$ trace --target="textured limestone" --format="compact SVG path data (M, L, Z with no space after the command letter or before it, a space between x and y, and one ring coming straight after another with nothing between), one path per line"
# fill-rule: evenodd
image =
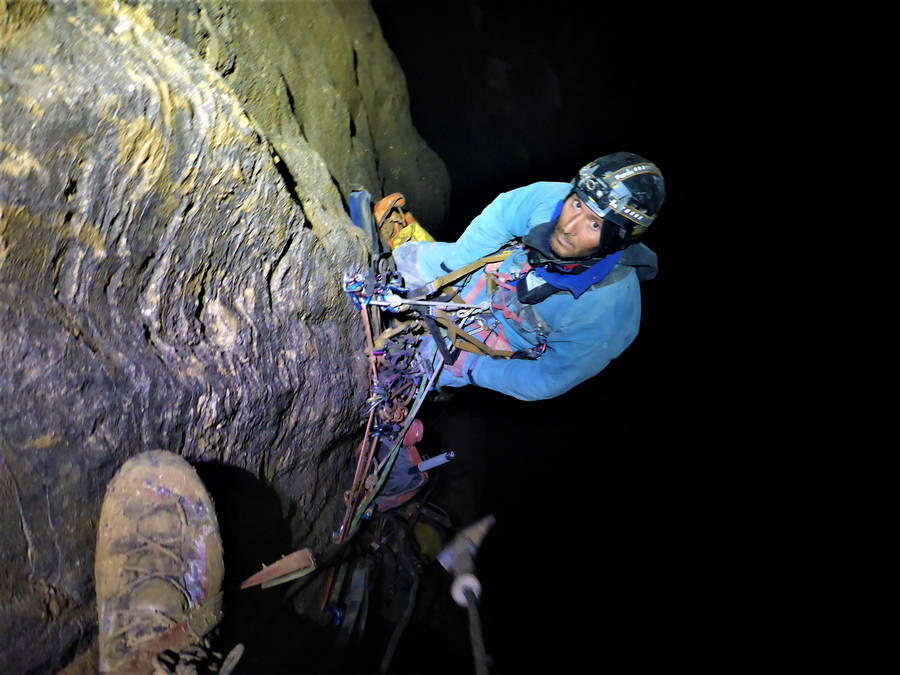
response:
M446 171L412 129L401 75L366 2L233 3L0 2L0 570L0 672L50 672L90 642L96 623L92 577L95 530L105 483L125 458L147 449L170 449L196 461L243 468L275 488L290 507L294 541L322 549L341 514L340 493L360 429L366 374L359 323L340 287L342 272L365 259L363 239L346 217L341 201L353 182L419 196L418 212L441 218L447 200Z
M277 149L297 142L309 144L324 161L334 181L345 197L354 185L364 185L376 196L402 190L423 223L440 224L446 215L450 181L443 163L412 127L405 78L396 59L385 42L375 14L366 0L307 1L248 0L240 2L156 3L146 5L159 29L184 41L217 70ZM295 180L309 174L309 168L284 157Z

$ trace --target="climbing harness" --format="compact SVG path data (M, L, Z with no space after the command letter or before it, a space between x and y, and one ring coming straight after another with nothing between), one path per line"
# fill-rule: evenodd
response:
M517 248L509 248L500 252L483 257L448 273L418 288L410 290L403 302L412 307L418 303L431 303L435 304L422 318L427 322L439 325L446 331L447 338L454 349L496 358L529 359L539 359L546 349L546 340L540 335L538 345L527 349L516 350L497 348L487 343L488 336L495 335L498 328L489 326L478 318L475 314L492 310L498 311L509 320L519 323L522 319L508 309L506 293L515 293L515 283L521 279L497 272L495 268L515 252ZM450 285L483 268L485 272L483 283L488 285L491 295L499 289L503 300L499 303L487 302L472 304L458 299L460 290ZM441 307L441 301L427 300L440 294L447 299L447 306ZM455 359L452 355L444 353L446 364L451 366ZM470 295L475 296L483 287L480 281ZM440 348L443 340L436 340ZM468 326L474 324L474 328L469 331Z

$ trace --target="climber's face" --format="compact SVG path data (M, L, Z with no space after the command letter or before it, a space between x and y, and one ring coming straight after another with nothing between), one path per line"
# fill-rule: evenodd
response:
M590 257L599 251L601 233L604 220L581 201L577 194L573 193L565 201L561 212L551 237L551 249L555 255L565 259L578 259Z

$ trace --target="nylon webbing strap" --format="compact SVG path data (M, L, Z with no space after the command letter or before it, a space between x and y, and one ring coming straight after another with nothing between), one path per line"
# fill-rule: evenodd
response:
M452 346L457 349L480 355L507 358L513 357L513 352L506 350L496 350L455 324L447 313L441 310L436 310L426 317L426 322L448 365L452 365L458 354L453 354L448 351L434 329L434 322L445 328ZM457 280L489 264L502 262L516 250L509 249L479 259L444 275L423 286L411 291L407 299L422 299L430 296ZM448 302L454 302L461 291L451 287L449 294Z
M452 352L448 349L440 332L436 319L431 316L425 316L424 319L435 343L443 356L445 361L445 365L452 366L456 361L459 355L459 348Z
M373 342L374 349L382 349L387 341L398 334L409 328L408 324L400 324L398 325L384 330Z
M457 326L443 310L437 310L433 317L435 321L443 326L447 331L448 337L453 345L458 349L472 353L496 357L508 358L513 356L513 352L506 350L500 350L492 348L478 338Z
M409 299L420 299L430 295L456 280L488 264L496 262L501 262L511 255L515 249L511 249L481 258L432 281L424 286L414 290L409 294Z

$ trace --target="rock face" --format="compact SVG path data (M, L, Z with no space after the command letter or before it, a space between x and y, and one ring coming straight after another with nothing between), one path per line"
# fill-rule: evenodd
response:
M367 2L26 2L0 2L0 672L49 672L63 665L94 637L93 556L97 520L106 483L125 458L147 449L169 449L192 460L243 468L276 489L291 509L291 529L296 544L324 548L338 521L367 389L360 323L341 289L342 272L365 261L364 240L345 214L341 200L357 182L376 194L402 189L424 223L442 220L450 188L444 167L411 127L404 81Z

